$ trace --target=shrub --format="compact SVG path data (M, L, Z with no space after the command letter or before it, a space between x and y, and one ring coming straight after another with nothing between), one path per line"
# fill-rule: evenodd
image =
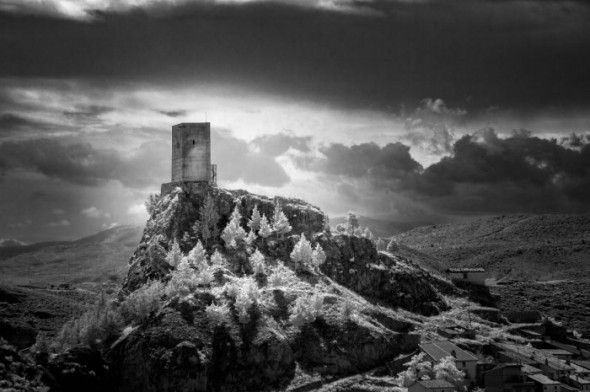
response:
M198 284L195 271L190 267L188 268L180 268L176 270L171 273L171 278L165 286L164 293L167 297L171 298L177 295L184 296L188 295L196 289Z
M434 374L433 372L431 363L424 360L426 354L422 353L413 356L410 361L407 365L407 369L397 375L396 381L399 385L403 387L407 387L411 385L418 380L429 378L428 379L434 378Z
M314 321L321 313L321 309L323 305L323 295L316 293L310 297L298 297L293 307L290 312L290 322L297 327L301 327Z
M282 287L289 286L290 283L296 281L297 278L293 271L285 266L281 263L276 267L275 267L273 271L268 278L268 282L269 286L274 287Z
M160 281L152 281L147 283L129 295L120 305L120 313L126 323L133 323L138 324L143 322L149 317L151 313L159 309L160 305L160 301L165 292L165 285Z
M299 240L295 245L293 250L290 255L291 260L295 263L296 269L301 270L306 270L312 259L312 250L310 242L306 239L304 234L302 234Z
M229 311L230 313L229 307L225 304L220 305L216 305L212 303L212 304L205 308L205 312L210 322L214 325L220 325L227 322L229 319Z
M346 300L342 302L340 309L340 318L342 322L346 322L352 319L356 311L356 306L351 302Z
M158 202L159 202L161 195L156 193L152 193L150 194L149 194L147 199L144 204L147 211L150 216L152 216L156 211Z
M99 345L118 336L122 326L122 319L117 310L110 301L108 301L104 295L101 295L97 302L87 311L77 318L73 318L66 323L58 333L53 344L53 348L59 352L63 352L69 348L79 344L90 345Z

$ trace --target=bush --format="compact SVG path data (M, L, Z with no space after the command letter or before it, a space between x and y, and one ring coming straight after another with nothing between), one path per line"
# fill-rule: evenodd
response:
M298 297L293 307L290 312L290 322L298 328L315 321L317 317L321 315L321 309L323 305L323 295L316 293L310 297Z
M227 265L227 261L223 256L218 250L216 250L210 259L211 263L211 265L224 267Z
M197 240L197 242L193 249L189 252L188 257L188 262L198 270L202 270L207 267L206 252L200 240Z
M268 278L268 282L269 286L277 288L280 287L284 287L289 286L289 284L297 280L297 278L293 271L285 266L281 263L276 267L275 267L273 271Z
M147 211L150 216L151 216L155 213L157 206L158 201L159 203L160 198L160 194L152 193L150 194L149 194L147 199L144 204Z
M216 305L212 303L212 304L205 308L206 315L211 323L216 326L225 323L229 320L229 311L230 313L229 307L225 304L220 305Z
M171 298L177 295L184 296L188 295L196 289L198 285L196 278L196 274L193 269L189 267L187 268L180 268L176 270L171 272L171 278L165 286L164 293L167 297Z
M351 302L345 300L345 301L342 302L340 309L340 318L342 322L346 322L352 319L353 316L356 311L356 306Z
M87 311L77 318L72 319L67 322L58 333L53 343L52 348L59 352L65 351L69 348L80 344L93 346L101 344L117 337L122 327L122 319L117 310L109 300L102 294L98 301ZM40 341L39 346L43 345Z
M138 324L144 322L149 317L151 313L159 309L161 298L165 292L165 285L160 281L153 281L147 283L129 295L120 305L120 313L126 323L133 323Z

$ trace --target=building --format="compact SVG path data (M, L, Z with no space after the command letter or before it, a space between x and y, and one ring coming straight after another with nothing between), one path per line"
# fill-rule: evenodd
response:
M484 376L485 392L535 392L535 383L527 377L527 376L522 370L522 365L515 363L508 364L502 364L486 372Z
M532 374L526 376L535 383L535 392L560 392L561 388L561 384L557 381L555 381L542 374Z
M526 364L522 364L521 367L521 371L525 374L542 374L542 370L532 366Z
M451 342L447 341L439 341L437 342L425 343L418 345L426 355L426 360L436 364L444 358L449 356L453 357L457 369L463 371L465 374L466 384L475 385L476 379L476 371L478 358L471 353L460 348Z
M450 268L445 271L449 276L451 280L455 281L459 281L468 282L479 285L485 285L485 280L487 276L485 270L482 268Z
M183 123L172 126L172 182L188 181L215 184L216 180L216 165L211 165L211 150L210 123Z
M580 391L590 391L590 381L577 375L570 375L566 380L567 384L579 390Z
M408 387L408 392L453 392L458 390L454 385L449 382L445 380L420 380L415 382L415 383Z
M560 360L556 358L545 357L545 359L538 362L539 367L543 372L547 376L555 380L561 380L566 378L574 373L574 369L564 361ZM537 359L539 357L534 357Z
M542 352L547 355L551 355L557 358L565 360L569 360L573 358L573 354L570 352L566 350L562 349L538 349Z

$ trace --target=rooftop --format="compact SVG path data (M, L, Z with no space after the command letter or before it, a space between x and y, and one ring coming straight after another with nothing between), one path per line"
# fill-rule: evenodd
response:
M483 268L472 268L463 267L459 268L449 268L445 271L448 273L453 273L472 272L485 272L485 269Z
M424 343L419 345L420 348L435 361L439 361L448 356L452 356L459 361L477 361L477 357L470 353L460 348L451 342L447 341L437 341L439 342Z
M523 373L528 374L537 374L542 373L542 370L539 369L535 367L531 366L527 364L523 364L521 370Z
M420 381L416 381L425 388L428 389L449 388L455 388L455 386L449 382L445 380L418 380Z
M542 374L531 374L526 376L528 377L528 378L533 380L534 381L544 385L559 385L560 383L551 379L546 376Z
M581 385L586 385L590 384L590 381L575 375L570 375L569 378L570 379L575 382Z
M571 356L574 355L570 352L566 350L562 349L538 349L541 351L545 353L553 355L558 355Z

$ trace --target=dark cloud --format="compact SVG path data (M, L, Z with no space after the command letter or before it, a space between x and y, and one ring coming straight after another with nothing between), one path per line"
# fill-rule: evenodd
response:
M531 136L526 130L516 131L511 137L500 138L493 129L489 128L462 137L454 143L452 154L424 169L411 157L408 146L398 143L381 147L374 144L364 144L349 146L333 144L320 150L325 158L311 163L313 168L331 176L325 177L328 181L342 184L336 188L350 199L361 193L379 194L385 199L395 196L398 204L405 199L421 203L424 207L441 214L527 212L577 212L590 211L590 144L586 143L579 149L566 148L554 141ZM575 142L583 143L578 136ZM351 190L351 184L357 188Z
M589 104L590 79L586 76L590 65L590 24L590 8L583 2L512 1L506 2L470 1L394 2L382 0L364 4L381 15L377 17L265 2L235 5L203 2L146 10L136 8L120 13L103 13L94 23L0 13L3 39L0 48L0 76L63 78L92 80L102 85L124 81L139 81L180 86L190 83L217 83L348 106L382 108L404 103L415 106L426 96L442 97L452 106L459 104L471 109L496 106L527 109L553 105L569 107Z
M409 147L400 143L391 143L381 147L374 143L366 143L357 145L347 146L340 144L334 144L321 148L321 152L327 159L316 162L316 166L328 174L347 176L353 178L373 178L377 180L402 180L415 175L421 172L422 166L411 157Z
M252 142L253 146L259 149L266 154L275 157L283 154L291 148L303 152L309 152L310 150L311 137L300 137L289 134L290 133L281 132L281 133L269 135L262 135L255 138Z
M87 106L81 106L77 107L77 110L71 111L64 111L63 114L67 117L75 118L75 119L83 121L94 120L98 117L104 114L111 112L115 110L115 108L105 106L93 105L89 105Z
M18 114L12 113L5 113L0 115L0 135L4 136L15 133L28 130L40 130L53 128L51 125L40 122Z
M187 112L186 110L173 110L171 111L159 111L159 113L173 118L186 116Z

